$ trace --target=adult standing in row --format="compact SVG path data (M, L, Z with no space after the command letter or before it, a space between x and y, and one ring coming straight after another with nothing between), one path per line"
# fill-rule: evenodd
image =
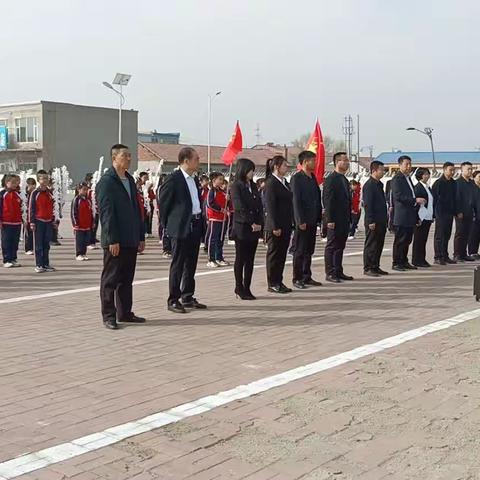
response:
M453 219L456 214L456 183L453 178L455 174L455 167L453 163L449 162L445 162L442 167L443 173L440 178L435 181L432 187L432 191L434 198L434 211L435 221L434 244L434 263L439 265L454 264L457 262L450 258L448 252L448 247L452 231Z
M388 275L388 273L380 268L380 261L384 245L388 221L387 204L383 187L382 179L385 173L385 168L383 162L377 161L373 161L370 165L371 176L363 186L363 199L365 222L365 229L366 235L364 249L364 274L368 276L377 277L381 275Z
M456 214L455 223L456 227L454 241L454 258L457 262L474 261L472 257L467 254L467 246L474 219L474 206L475 186L471 179L473 171L473 165L469 162L463 162L461 165L461 176L455 181L456 185Z
M235 293L241 300L255 300L256 298L251 291L251 285L255 256L264 221L262 201L255 182L253 180L255 165L252 161L246 158L241 158L237 160L235 179L230 188L231 197L234 210L232 238L235 242L235 262L234 266L235 284Z
M479 251L480 239L480 170L478 170L473 173L473 181L475 185L474 202L474 220L472 226L468 243L468 255L471 256L476 260L480 259Z
M412 181L410 175L412 169L410 156L403 155L398 158L399 170L391 181L391 195L393 203L393 223L395 234L393 245L393 263L392 268L397 271L414 270L418 268L408 263L408 250L413 238L414 229L418 221L418 205L422 205L426 203L425 199L421 198L416 198Z
M141 323L146 322L144 318L136 316L132 311L133 297L133 282L136 266L137 254L143 252L145 246L144 225L142 221L141 210L144 206L139 204L136 192L135 179L128 173L131 163L131 154L127 146L120 144L115 144L111 149L112 166L102 176L96 187L95 194L99 207L101 230L101 244L104 251L100 290L103 321L106 328L114 330L118 328L117 320L121 322Z
M343 267L343 255L350 227L351 219L351 204L352 198L350 185L345 175L349 168L349 158L345 152L338 152L334 154L333 160L335 171L328 175L325 180L323 190L323 203L327 225L327 244L325 248L325 260L326 280L335 283L339 283L343 280L353 280L353 277L344 274Z
M172 258L169 275L169 285L168 310L182 314L186 313L186 308L199 309L207 309L206 305L199 303L194 296L195 290L195 276L198 260L200 244L203 231L203 219L201 205L200 186L196 173L199 167L199 156L195 149L188 147L183 147L178 154L179 168L168 177L161 187L159 193L160 217L168 236L172 242Z
M315 250L317 227L321 222L322 213L321 196L321 192L316 178L314 174L316 159L316 154L310 151L302 151L298 157L301 168L291 179L291 187L293 195L293 201L295 228L294 237L295 250L293 256L293 284L296 288L305 289L307 285L314 286L319 286L322 284L312 278L311 266L312 258Z
M289 185L285 178L288 168L287 160L282 156L278 155L268 160L266 167L266 177L264 198L265 202L265 233L267 245L266 266L267 272L268 292L281 294L290 293L292 290L284 285L283 280L283 273L285 265L288 248L290 243L293 220L293 212L292 193Z

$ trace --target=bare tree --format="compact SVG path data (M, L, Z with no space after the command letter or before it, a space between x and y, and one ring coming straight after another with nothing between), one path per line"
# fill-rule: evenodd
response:
M343 151L346 149L344 140L335 139L328 135L324 135L324 142L325 150L327 154L331 154L337 151ZM302 135L293 141L292 144L295 148L305 149L311 134L307 133Z

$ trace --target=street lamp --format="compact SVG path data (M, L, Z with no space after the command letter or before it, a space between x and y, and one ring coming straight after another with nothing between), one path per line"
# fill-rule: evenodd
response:
M123 94L123 86L127 86L131 78L131 75L125 74L117 73L113 81L113 85L119 85L120 89L118 90L113 87L109 82L105 81L101 83L107 88L118 94L119 98L119 119L118 142L122 144L122 108L125 103L125 98Z
M212 118L212 103L214 99L222 93L221 91L217 91L214 95L210 94L208 96L208 115L207 148L207 173L210 173L211 153L211 140Z
M435 174L436 170L436 166L435 153L433 141L433 129L429 127L425 127L423 131L414 127L410 127L406 129L408 130L406 131L416 131L421 133L429 137L432 153L433 167L433 171Z

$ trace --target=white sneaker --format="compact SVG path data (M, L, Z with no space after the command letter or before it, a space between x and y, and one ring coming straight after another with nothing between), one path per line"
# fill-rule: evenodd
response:
M26 251L25 254L28 255L32 255L35 253L33 251L29 250L30 251Z
M82 255L78 255L77 257L76 255L76 260L79 261L84 261L84 256Z
M325 237L324 237L320 240L324 243L326 243L327 242L327 238Z
M89 256L88 258L85 254L83 257L84 262L85 261L89 261Z
M205 248L206 244L205 246L205 243L202 242L200 245L201 248Z
M53 267L51 266L48 266L44 267L44 270L47 272L54 272L57 270Z
M227 245L235 245L235 241L231 240L230 239L227 243L229 244Z
M47 271L42 267L35 267L34 271L37 273L43 273Z
M21 264L16 260L15 259L12 263L15 268L21 267Z
M87 248L89 250L95 250L99 248L98 246L94 245L88 245Z
M215 262L220 266L224 267L225 266L230 266L230 263L224 260L219 261Z
M220 265L216 262L214 261L210 261L205 265L209 268L218 268L219 266Z
M11 262L7 262L3 264L4 268L13 268L14 266L15 265Z
M353 236L348 236L348 240L352 240L356 238Z
M166 252L165 251L162 255L163 258L170 259L172 257L171 253Z

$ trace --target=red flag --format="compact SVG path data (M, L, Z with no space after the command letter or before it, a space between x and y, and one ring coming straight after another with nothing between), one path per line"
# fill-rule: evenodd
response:
M242 150L243 141L242 134L238 120L233 134L228 145L225 150L222 156L222 160L224 164L228 166L232 165L236 157Z
M306 150L310 151L316 154L316 161L314 174L319 184L323 183L325 171L325 147L323 141L323 137L318 119L317 119L314 130L309 139L307 143Z

